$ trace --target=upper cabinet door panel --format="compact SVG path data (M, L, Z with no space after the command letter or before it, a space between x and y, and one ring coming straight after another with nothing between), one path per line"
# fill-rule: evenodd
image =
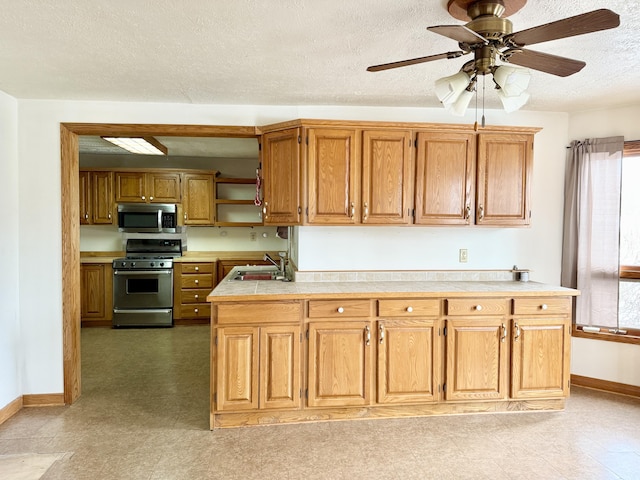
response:
M263 136L263 159L262 163L264 182L263 220L265 225L295 225L300 224L301 203L300 198L300 141L301 129L295 128L276 132L268 133Z
M478 138L477 195L477 202L476 223L486 225L528 225L530 221L530 210L529 203L533 149L533 135L523 134L479 134Z
M314 224L356 224L360 209L358 203L359 196L360 172L355 130L311 128L308 132L308 222Z
M91 199L93 218L93 224L113 224L114 221L112 213L113 209L113 172L91 172L91 178L92 194Z
M214 179L213 175L201 174L184 174L184 199L183 204L185 225L213 225L214 221L213 190Z
M149 201L155 203L178 203L181 201L180 186L180 173L148 173L147 181L148 185L148 189Z
M475 154L475 135L463 133L431 132L419 132L417 139L416 202L415 223L425 225L462 225L472 223L473 199L472 190L474 180Z
M362 223L373 224L407 224L411 222L410 205L412 193L413 174L411 151L411 133L407 131L393 131L377 130L363 132L362 191Z
M145 174L140 172L115 172L115 195L117 203L144 203L147 201L145 193Z

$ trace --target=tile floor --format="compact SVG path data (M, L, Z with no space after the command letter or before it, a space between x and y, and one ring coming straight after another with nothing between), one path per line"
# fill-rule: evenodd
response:
M573 387L565 412L457 416L290 425L208 431L209 326L194 326L169 329L138 330L82 329L83 396L71 407L23 409L0 427L0 455L31 453L63 455L41 478L46 479L145 479L504 479L640 479L640 400Z

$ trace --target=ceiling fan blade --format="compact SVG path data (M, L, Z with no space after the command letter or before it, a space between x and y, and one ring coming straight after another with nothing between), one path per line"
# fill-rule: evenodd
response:
M585 34L617 27L620 23L619 15L608 9L599 9L594 11L549 23L511 34L505 37L505 44L512 46L524 46L579 35Z
M568 58L530 50L520 49L516 49L503 52L506 61L510 63L540 71L562 77L569 76L581 70L586 64L585 62Z
M460 43L472 44L483 43L487 44L487 40L481 35L463 25L443 25L437 26L427 27L428 30L452 39L457 41Z
M406 66L428 62L441 59L451 59L460 57L465 53L461 51L457 51L453 52L450 52L428 56L411 59L383 64L371 66L367 68L367 71L374 72Z

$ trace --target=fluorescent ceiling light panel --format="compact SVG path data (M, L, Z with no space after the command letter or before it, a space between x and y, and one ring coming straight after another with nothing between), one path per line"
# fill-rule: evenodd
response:
M154 138L152 137L109 137L103 136L102 138L132 153L148 155L167 155L168 149Z

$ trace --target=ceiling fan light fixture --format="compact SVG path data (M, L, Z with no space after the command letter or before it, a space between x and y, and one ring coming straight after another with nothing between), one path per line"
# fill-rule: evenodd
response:
M102 136L101 138L126 150L134 154L157 155L167 155L168 151L167 147L152 137L112 137Z
M502 103L504 110L509 113L516 111L526 104L530 97L528 93L524 92L519 95L515 96L507 96L501 89L496 92Z
M442 102L445 107L448 107L457 101L460 96L470 84L471 78L465 71L460 71L451 76L438 79L435 83L435 89L438 99Z
M459 95L457 100L446 109L454 116L464 116L468 107L470 102L474 95L474 91L466 89Z
M524 93L528 87L530 81L531 75L530 71L528 69L502 65L496 68L493 73L494 80L499 87L505 97L519 96Z

